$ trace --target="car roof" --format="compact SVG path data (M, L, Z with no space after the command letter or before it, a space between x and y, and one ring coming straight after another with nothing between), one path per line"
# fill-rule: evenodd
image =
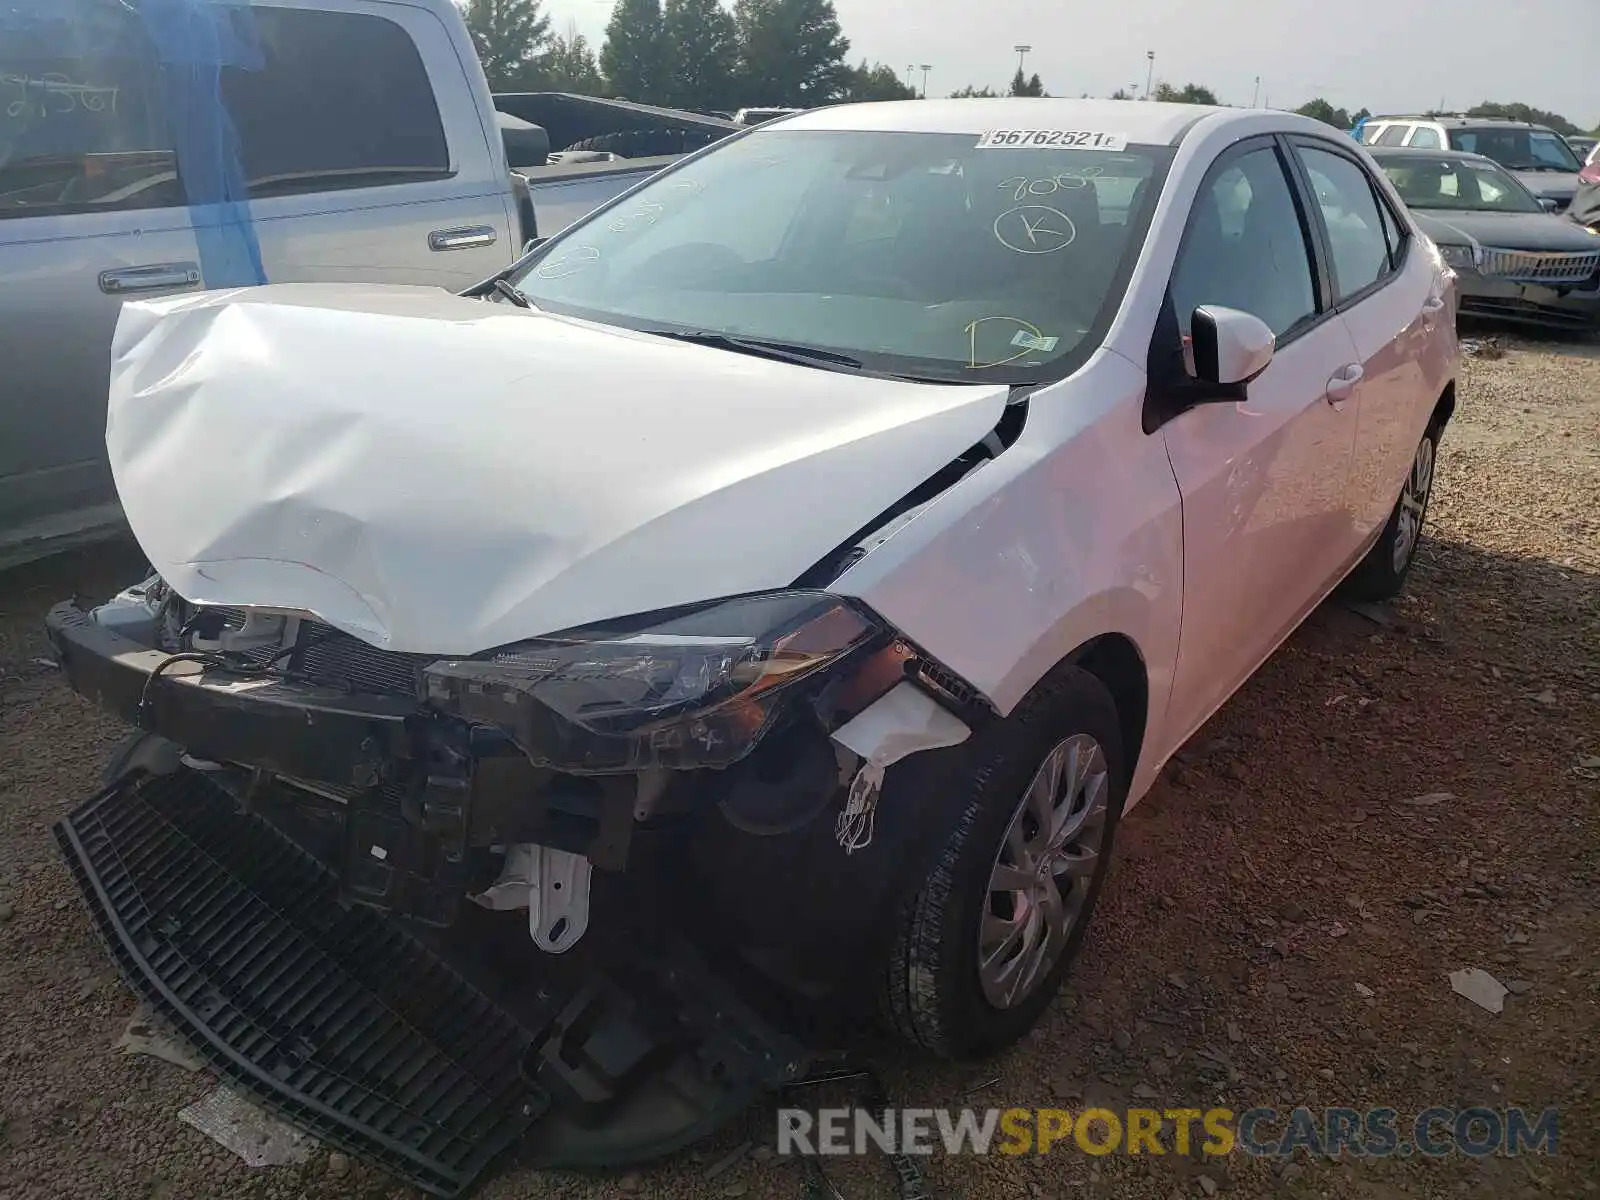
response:
M1123 134L1131 144L1175 144L1197 121L1214 114L1235 114L1242 120L1251 115L1259 116L1262 111L1159 102L1007 97L892 101L830 106L783 119L768 128L823 130L982 134L990 130L1012 128L1023 130L1054 129Z
M1477 164L1498 168L1499 164L1486 156L1477 153L1391 146L1368 146L1364 148L1377 160L1405 158L1412 159L1431 159L1443 161L1457 161L1464 160Z
M1510 118L1485 116L1475 117L1462 114L1444 114L1440 115L1386 115L1368 117L1368 124L1407 122L1436 124L1449 128L1478 127L1502 127L1512 129L1525 129L1552 132L1547 126Z

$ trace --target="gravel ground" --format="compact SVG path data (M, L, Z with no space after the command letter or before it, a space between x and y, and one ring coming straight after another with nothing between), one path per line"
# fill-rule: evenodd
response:
M1505 355L1469 361L1460 411L1444 442L1435 508L1408 595L1378 619L1326 605L1202 732L1124 826L1107 893L1070 987L1032 1042L984 1068L891 1068L889 1089L907 1104L940 1105L981 1084L971 1104L1250 1105L1389 1105L1407 1115L1432 1104L1561 1107L1560 1153L1552 1158L1349 1161L1299 1159L1284 1179L1266 1161L1136 1157L933 1158L928 1174L936 1197L1167 1197L1185 1195L1508 1198L1600 1195L1600 909L1600 462L1600 346L1504 341ZM90 790L118 728L68 692L47 664L38 622L50 603L74 590L102 596L130 580L138 558L128 547L105 547L0 578L0 1197L411 1197L378 1171L320 1151L306 1166L252 1170L176 1119L177 1109L209 1092L212 1080L111 1048L135 1006L98 946L49 834L49 825ZM586 1196L801 1196L800 1175L786 1163L747 1159L708 1181L707 1167L746 1137L769 1138L771 1114L756 1114L702 1150L629 1176L542 1176L510 1166L484 1187L485 1200ZM1491 1016L1451 993L1447 973L1474 965L1515 986L1503 1013ZM836 1173L849 1199L895 1195L883 1162L857 1162Z

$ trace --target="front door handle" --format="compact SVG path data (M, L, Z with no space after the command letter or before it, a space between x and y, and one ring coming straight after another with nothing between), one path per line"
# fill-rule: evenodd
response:
M1326 391L1326 399L1338 410L1352 395L1357 385L1364 376L1364 368L1359 364L1348 364L1328 380Z
M493 226L473 226L459 228L436 230L428 233L428 243L430 250L437 252L451 251L492 246L497 240L497 232Z
M109 295L121 295L137 292L196 286L201 282L201 273L196 263L170 263L102 271L98 278L100 290Z

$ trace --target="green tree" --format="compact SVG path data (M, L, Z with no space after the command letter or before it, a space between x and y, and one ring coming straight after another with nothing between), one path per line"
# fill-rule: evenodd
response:
M1545 126L1564 136L1580 134L1582 130L1575 124L1560 114L1535 108L1523 103L1499 103L1486 101L1468 110L1467 115L1475 117L1497 117L1527 122Z
M976 88L971 85L968 85L949 94L951 98L995 98L1000 94L988 86L981 88Z
M1022 70L1019 66L1012 79L1009 94L1014 97L1043 97L1045 94L1040 76L1035 72L1030 78L1025 78Z
M749 103L810 107L835 101L849 88L851 69L844 59L851 43L842 34L833 0L735 0L734 17L739 36L741 84Z
M1214 93L1208 88L1192 83L1187 83L1181 88L1176 88L1162 80L1155 86L1154 97L1155 101L1214 106L1221 103Z
M738 36L732 15L716 0L666 0L662 22L664 58L663 102L684 109L699 110L737 107Z
M1329 101L1319 97L1303 105L1295 111L1300 114L1321 121L1342 131L1348 131L1355 123L1346 109L1334 107Z
M599 65L610 92L639 102L660 103L665 89L666 58L662 15L659 0L617 0L606 29L606 37L599 56Z
M1109 97L1114 100L1131 100L1135 99L1134 95L1122 88L1119 88Z
M885 64L877 63L869 66L864 59L859 66L851 69L845 92L841 98L851 102L914 99L919 95L916 88L901 81L896 72Z
M509 91L538 86L543 56L550 39L549 18L542 12L539 0L466 0L463 14L483 68L493 91Z
M565 36L557 36L553 40L543 62L543 84L549 90L570 92L587 95L600 95L605 89L595 54L584 36L578 32L575 25L570 25Z

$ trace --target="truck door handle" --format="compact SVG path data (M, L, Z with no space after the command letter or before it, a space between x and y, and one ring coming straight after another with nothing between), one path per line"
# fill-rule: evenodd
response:
M108 270L100 273L98 279L100 290L109 295L121 295L130 293L199 285L202 276L196 263L170 263Z
M497 232L493 226L473 226L459 228L436 230L428 233L428 243L430 250L437 252L460 250L492 246L497 240Z
M1326 398L1336 409L1351 397L1356 386L1364 376L1364 368L1359 364L1348 364L1328 380L1326 391Z

